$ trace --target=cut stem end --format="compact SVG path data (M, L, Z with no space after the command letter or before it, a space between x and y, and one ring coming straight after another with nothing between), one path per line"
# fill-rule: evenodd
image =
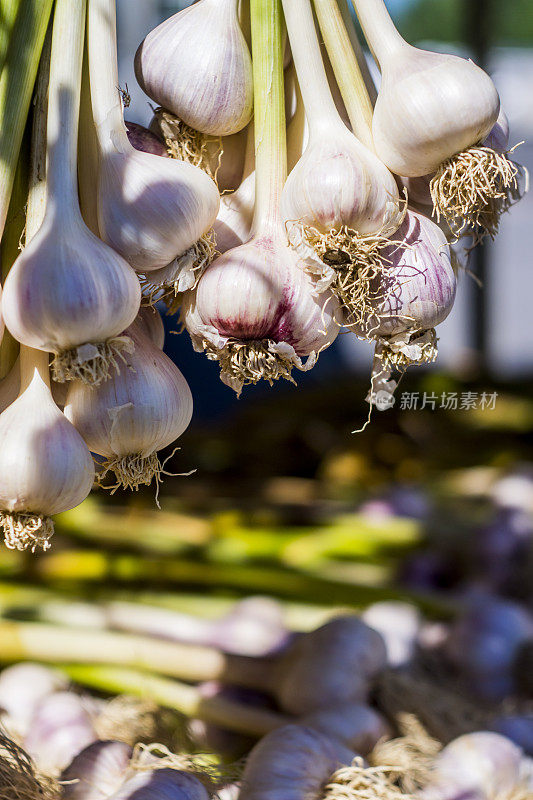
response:
M5 511L0 511L0 528L3 532L5 544L9 549L23 551L29 549L33 552L40 547L45 551L50 548L50 540L54 533L54 524L52 518L41 514L33 513L12 513Z
M436 220L440 221L441 217L446 221L454 235L458 237L465 233L472 233L476 244L488 235L493 239L497 234L501 216L516 202L520 199L520 190L518 180L519 169L515 163L509 159L507 154L501 154L488 147L476 146L453 156L440 165L430 183L430 189Z
M120 373L120 362L127 363L125 355L133 352L134 346L130 336L117 336L100 343L87 343L71 349L55 353L51 362L52 378L59 383L74 380L78 380L91 386L97 386L112 377L114 371Z

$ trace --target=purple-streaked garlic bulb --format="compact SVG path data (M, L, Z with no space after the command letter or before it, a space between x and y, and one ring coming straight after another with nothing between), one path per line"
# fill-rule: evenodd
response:
M128 139L131 145L137 150L154 155L165 157L169 157L169 154L163 141L152 131L137 123L125 120Z
M9 729L10 733L19 737L25 736L32 718L40 702L49 695L66 688L68 684L67 678L60 672L45 666L28 662L16 664L6 668L0 673L0 716L3 725Z
M370 752L381 739L390 737L391 731L384 718L376 711L366 704L350 703L344 703L340 705L334 705L305 716L301 720L302 724L317 729L332 739L337 739L352 751L365 756Z
M170 768L164 768L152 770L141 771L126 780L120 788L108 797L108 800L209 800L210 795L205 787L196 776L183 771Z
M355 754L339 742L308 726L294 724L281 727L264 736L252 750L247 760L243 775L239 800L302 800L306 798L318 798L330 777L340 766L351 764Z
M462 798L491 798L512 796L512 792L522 785L522 776L523 751L504 736L487 731L479 731L461 736L449 743L438 755L433 765L430 783L419 796L425 800L458 800Z
M148 34L141 44L135 56L135 69L138 82L146 94L192 128L207 134L226 136L240 131L251 119L253 102L252 65L249 50L239 24L237 0L202 0L171 17Z
M182 267L182 258L195 260L197 243L208 233L218 213L219 197L216 185L206 173L189 163L172 159L164 159L150 153L137 150L130 144L123 118L119 92L116 46L116 13L114 0L93 0L89 6L88 25L88 43L92 107L98 137L100 165L98 196L98 218L101 237L139 272L145 274L168 266L167 281L171 283ZM166 55L162 63L169 64ZM173 271L168 267L173 262Z
M29 729L24 741L24 746L38 767L49 774L56 774L66 767L78 753L97 738L92 717L83 698L71 692L58 692L44 697L35 710L30 723Z
M472 599L466 609L452 626L446 649L448 655L460 672L466 677L473 692L480 697L490 700L502 700L514 690L514 663L522 647L533 641L533 617L525 608L511 601L484 595Z
M128 772L133 751L129 745L123 742L115 741L95 741L79 752L61 774L62 796L63 800L106 800L121 787L128 776Z
M202 275L194 292L186 293L182 309L182 318L196 350L205 350L209 358L220 363L222 381L240 393L243 385L282 378L290 380L293 368L310 369L316 361L318 354L332 343L338 332L338 304L333 295L326 291L319 293L296 253L289 246L279 211L279 200L286 175L286 160L281 32L281 16L278 9L270 18L270 26L262 25L252 12L252 46L258 57L254 60L256 172L256 199L251 239L246 243L225 253L213 262Z
M158 458L158 451L175 441L187 428L192 417L193 401L187 381L173 362L146 336L141 323L135 323L126 331L134 343L134 351L128 355L122 372L92 391L79 382L70 387L65 408L65 414L82 436L90 450L104 458L100 482L104 480L107 472L113 473L116 480L112 488L119 486L136 490L143 484L149 485L154 479L158 485L164 470Z
M385 644L380 634L368 626L357 616L337 617L313 631L297 638L281 658L273 676L275 694L282 708L295 715L308 714L341 703L362 703L366 701L372 680L386 666L387 660Z
M361 616L365 623L381 634L387 649L387 657L389 665L393 667L398 667L406 665L412 660L415 653L416 645L421 623L421 616L417 608L409 603L394 601L381 601L373 604L366 608Z

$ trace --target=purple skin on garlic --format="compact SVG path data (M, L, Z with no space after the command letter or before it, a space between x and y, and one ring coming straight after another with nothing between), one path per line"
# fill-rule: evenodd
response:
M163 141L151 131L143 126L135 122L125 121L129 143L137 150L164 157L169 157L169 154Z

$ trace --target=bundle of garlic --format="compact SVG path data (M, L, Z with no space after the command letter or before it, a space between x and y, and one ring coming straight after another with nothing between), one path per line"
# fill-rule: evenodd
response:
M219 362L223 381L240 393L243 385L265 379L270 382L281 377L291 380L292 368L311 369L321 351L332 343L338 332L338 302L329 291L318 293L301 260L288 244L279 206L286 173L282 52L281 41L281 8L273 0L267 4L252 4L252 46L254 61L254 83L256 166L255 176L256 192L252 236L244 245L228 251L211 265L202 276L195 290L186 294L181 316L196 349L206 351L209 358Z
M281 208L291 242L308 270L317 280L319 289L330 287L342 303L346 325L363 327L370 303L376 299L375 288L383 274L389 274L387 258L381 254L389 243L387 239L400 225L403 214L394 177L376 155L349 131L337 111L329 88L315 28L310 0L283 3L292 52L301 89L309 128L309 141L303 155L289 175L282 194ZM365 141L371 140L370 129L359 123L366 133ZM360 107L367 93L363 86Z
M126 332L134 345L133 353L126 355L126 368L98 387L91 388L80 382L73 383L68 392L64 410L66 416L81 434L90 450L103 458L98 484L105 487L105 476L110 472L115 476L110 488L113 492L120 487L138 490L140 485L150 485L154 479L158 488L166 462L160 463L158 451L174 442L187 429L192 416L193 400L188 384L179 369L159 348L161 341L161 322L157 312L144 310Z
M411 178L432 174L430 188L437 221L442 215L456 235L470 231L477 237L496 234L500 215L516 199L519 192L517 167L489 141L484 141L497 121L500 109L500 98L490 77L470 60L414 48L403 40L391 20L383 0L352 0L365 34L382 73L382 81L374 112L372 130L377 154L394 173Z

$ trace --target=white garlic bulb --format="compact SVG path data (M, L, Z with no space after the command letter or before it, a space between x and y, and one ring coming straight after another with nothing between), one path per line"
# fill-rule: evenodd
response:
M26 735L32 718L40 702L49 695L67 687L68 679L60 672L39 664L29 662L18 663L4 669L0 674L0 713L3 725L8 728L11 734L20 738Z
M383 0L353 0L365 34L382 72L382 81L373 116L373 136L377 154L392 171L399 175L414 177L434 172L448 158L482 141L497 121L500 105L498 94L490 77L471 61L455 56L425 51L410 46L401 38L388 14Z
M105 458L104 471L114 472L118 485L137 490L140 484L150 484L154 478L158 482L163 470L156 452L169 445L185 431L192 417L192 396L185 378L171 360L149 340L139 322L126 331L136 345L133 353L128 354L126 366L119 375L92 390L80 383L73 384L69 391L64 413L80 433L90 449Z
M132 749L128 744L118 741L95 741L79 752L61 774L62 796L63 800L105 800L122 786L128 775L128 770L132 755Z
M148 34L138 49L135 59L136 78L146 94L191 127L204 133L220 136L236 133L249 123L252 113L252 67L250 53L239 24L237 0L200 0L192 6L172 16Z
M52 515L74 508L84 500L91 490L94 478L94 465L88 449L80 435L54 403L49 387L47 358L46 354L21 348L22 379L20 396L0 415L0 472L2 479L0 490L0 522L8 547L20 549L42 547L46 549L53 531Z
M137 270L143 272L159 269L184 255L213 225L219 206L219 197L216 185L202 170L186 162L169 159L136 150L129 142L123 118L118 89L118 76L116 46L116 16L114 0L91 0L89 4L88 32L92 104L100 151L100 169L98 195L98 217L100 232L104 240Z
M95 383L107 377L117 358L128 343L117 335L134 320L139 307L140 293L137 276L125 261L96 237L85 225L79 209L76 166L78 121L85 12L85 3L80 3L74 15L62 7L56 17L52 47L47 125L47 152L46 209L43 223L11 268L4 286L3 311L5 322L13 336L26 346L54 353L53 376L58 381L78 378Z

